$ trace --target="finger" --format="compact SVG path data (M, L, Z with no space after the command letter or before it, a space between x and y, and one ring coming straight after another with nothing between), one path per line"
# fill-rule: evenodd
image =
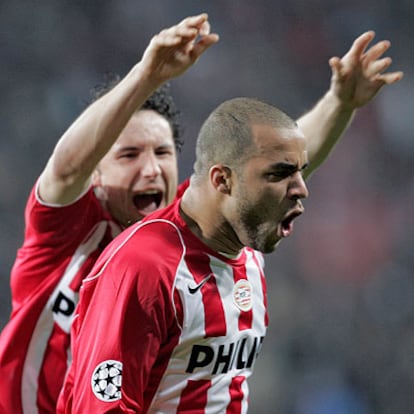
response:
M200 27L199 32L200 36L205 36L209 34L210 32L210 23L208 21L204 21Z
M183 20L180 24L173 28L175 32L174 35L182 37L182 43L192 42L199 36L207 36L210 32L210 25L207 19L207 14L203 14L192 18L188 18Z
M365 59L369 61L373 61L379 58L390 48L391 44L388 40L384 40L377 43L367 50L365 54Z
M153 38L153 43L155 43L160 47L170 47L177 46L194 41L198 34L198 29L189 27L177 25L167 29L165 29Z
M181 39L180 37L167 32L167 29L166 29L157 34L158 35L153 36L150 42L148 49L151 49L163 47L169 47L174 46L180 43Z
M341 59L338 57L333 57L329 59L329 64L332 70L337 72L340 71L341 65Z
M343 67L341 59L338 57L333 57L329 59L329 64L331 68L333 81L334 80L338 79L342 75Z
M208 26L206 26L206 22L208 17L206 13L204 13L199 15L185 18L178 24L169 28L162 30L158 35L158 40L164 42L168 46L174 45L178 43L183 40L186 41L196 38L199 33L200 28L203 28L204 32L208 30Z
M354 41L351 47L348 52L344 55L344 57L359 58L364 52L368 45L373 39L375 36L375 32L373 31L367 31L354 40Z
M181 27L195 28L198 29L204 24L204 22L208 21L208 15L207 13L203 13L198 15L185 18L176 26Z
M402 71L398 71L396 72L392 72L384 74L379 75L378 74L377 79L389 85L395 83L399 81L403 78L403 74L404 75Z
M367 77L371 77L377 74L380 74L390 66L392 62L392 58L386 57L375 61L369 64L365 70L365 73Z
M167 30L167 33L170 35L175 37L175 36L179 37L185 41L186 40L190 39L194 39L197 37L198 33L198 28L184 25L179 25Z
M191 54L192 59L196 60L202 54L211 46L219 41L219 37L218 34L210 34L202 37L198 42L194 44Z

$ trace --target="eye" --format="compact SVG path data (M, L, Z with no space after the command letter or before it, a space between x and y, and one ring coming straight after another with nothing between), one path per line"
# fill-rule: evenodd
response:
M123 159L132 159L137 157L137 152L133 152L131 151L129 152L124 152L120 154L118 158Z
M284 171L279 171L277 172L270 172L265 174L266 180L270 182L275 182L280 181L286 178L290 175L288 172Z
M140 152L137 150L133 148L126 148L121 151L119 151L116 155L116 159L122 161L127 161L135 159L139 156Z
M155 150L155 154L158 156L166 156L173 155L174 152L172 148L168 147L160 147Z
M122 154L121 157L122 158L132 158L136 157L136 153L124 153L126 154Z

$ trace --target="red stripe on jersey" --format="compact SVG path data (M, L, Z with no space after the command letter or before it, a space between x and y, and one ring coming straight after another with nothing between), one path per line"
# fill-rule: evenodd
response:
M243 330L250 329L252 328L253 314L253 312L251 308L250 310L246 311L241 310L239 317L238 324L239 330ZM238 266L234 268L234 270L233 275L235 284L236 283L241 279L247 280L247 274L245 266ZM246 254L243 250L243 255L247 255Z
M69 347L69 339L68 334L61 329L56 323L53 328L53 331L49 339L47 348L45 352L41 371L39 372L38 385L40 391L37 396L37 400L39 412L50 413L54 412L59 393L63 383L56 378L64 379L67 369L67 350ZM53 377L49 374L53 372Z
M177 413L185 413L200 414L204 414L207 403L207 392L211 385L211 380L189 380L185 388L182 393L180 398L180 402L177 409Z
M177 289L174 289L173 296L174 300L173 300L175 308L176 318L179 325L182 329L184 318L183 304L179 293Z
M244 396L242 389L242 384L245 380L245 376L237 376L233 378L229 388L230 397L230 401L231 401L226 410L226 414L240 414L242 409L242 403Z
M217 286L215 277L211 270L209 257L205 254L193 267L194 261L187 261L187 265L194 279L196 284L203 282L207 277L208 279L202 286L200 290L202 294L205 317L205 337L217 337L226 335L226 323L224 310L219 292Z
M265 327L268 327L269 323L268 309L267 304L267 293L265 277L263 271L263 270L256 255L258 254L257 252L253 252L253 259L257 266L260 272L263 296L264 304L266 310L265 312L264 323Z

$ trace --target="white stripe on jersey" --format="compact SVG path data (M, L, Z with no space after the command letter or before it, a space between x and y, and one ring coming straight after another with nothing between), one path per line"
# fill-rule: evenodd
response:
M246 251L248 257L246 263L246 274L250 275L249 280L253 286L253 301L258 301L258 303L264 303L265 301L262 283L261 278L260 270L254 262L252 257L254 253L251 251ZM255 309L256 314L253 319L253 323L252 330L258 330L262 328L266 310L264 306Z
M178 291L182 302L184 319L180 339L171 356L168 366L148 412L176 412L182 393L189 381L208 380L212 382L207 391L207 403L205 408L205 414L221 411L230 401L229 389L233 379L239 376L247 379L250 375L267 328L264 323L266 309L260 270L259 270L251 252L246 249L246 278L252 284L253 319L251 328L239 330L239 316L242 311L236 306L233 300L234 277L231 265L213 256L209 257L210 273L204 267L201 274L191 274L184 256L176 272L175 287ZM217 293L221 308L216 310L221 313L224 309L226 335L206 338L206 311L203 299L203 287L211 292L213 285L217 285ZM241 410L242 414L247 411L248 390L247 381L243 380L240 387L244 393ZM194 359L197 364L191 368L189 362L195 350L206 350L210 356L200 351L198 360ZM203 365L202 360L211 357L211 361Z
M69 286L75 276L85 261L92 252L96 250L98 246L105 234L108 224L107 220L98 223L92 231L92 235L88 237L86 242L78 247L65 271L63 276L42 312L36 324L28 349L23 368L22 379L22 407L24 413L37 413L37 407L38 379L50 336L53 330L55 321L65 332L69 333L73 314L68 317L63 315L56 316L52 311L54 304L59 293L61 292L76 304L78 300L78 293L73 292Z

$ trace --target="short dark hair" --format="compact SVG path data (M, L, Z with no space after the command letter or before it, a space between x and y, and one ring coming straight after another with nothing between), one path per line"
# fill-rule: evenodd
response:
M180 116L181 114L176 105L170 91L171 88L169 83L164 83L147 99L141 107L137 108L137 111L147 109L155 111L166 119L170 124L176 149L180 151L183 144L182 133L182 129L180 121ZM104 77L102 83L94 87L91 91L91 99L90 103L94 102L112 89L120 82L121 78L118 74L110 72L104 74Z
M196 162L194 166L194 172L196 176L204 175L211 166L217 163L221 163L233 168L239 168L247 158L251 157L257 150L252 135L252 125L256 123L273 126L278 129L295 129L297 125L287 114L275 106L253 98L240 97L228 100L219 105L209 116L200 129L196 145Z

